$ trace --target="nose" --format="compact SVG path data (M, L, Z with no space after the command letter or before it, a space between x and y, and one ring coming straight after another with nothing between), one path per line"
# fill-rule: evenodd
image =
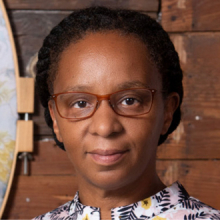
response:
M119 117L113 110L109 104L109 101L107 100L101 100L96 111L92 117L91 118L92 122L91 122L89 130L91 134L96 135L98 135L106 138L116 134L118 134L123 131L123 127L119 119L120 115Z

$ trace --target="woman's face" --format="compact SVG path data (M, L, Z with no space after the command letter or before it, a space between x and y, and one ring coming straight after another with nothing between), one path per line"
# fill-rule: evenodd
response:
M79 180L79 184L90 185L107 190L111 190L118 189L127 185L131 185L144 176L150 179L155 173L155 158L158 141L161 134L165 134L170 124L175 105L171 98L166 101L162 98L162 84L160 75L148 57L146 46L138 39L133 36L125 36L121 35L116 32L108 32L104 33L96 33L88 34L85 38L70 46L62 52L58 66L58 70L56 78L54 82L54 94L69 91L75 91L86 92L103 95L115 92L122 89L135 88L148 88L158 90L155 94L151 111L147 114L135 118L119 116L110 107L107 100L103 100L95 113L92 117L82 120L75 121L66 119L60 117L53 102L49 101L49 106L53 122L54 130L59 141L63 142L69 157L77 173Z

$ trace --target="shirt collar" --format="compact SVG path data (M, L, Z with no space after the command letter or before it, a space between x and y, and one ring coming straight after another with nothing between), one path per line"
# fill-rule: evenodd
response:
M175 182L170 186L155 194L150 197L129 205L125 206L117 207L112 209L111 212L112 219L116 220L121 219L119 220L128 219L145 219L153 217L158 215L172 208L183 200L188 198L189 196L185 189L179 182ZM87 206L84 205L79 202L79 196L78 191L70 205L69 210L69 215L72 216L79 217L79 219L83 219L83 218L91 220L96 219L100 219L100 209L95 207Z

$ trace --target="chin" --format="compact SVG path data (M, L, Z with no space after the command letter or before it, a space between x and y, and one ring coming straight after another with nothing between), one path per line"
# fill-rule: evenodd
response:
M96 187L103 190L108 191L118 190L129 185L137 179L138 179L138 176L131 176L131 172L119 172L119 170L112 170L108 171L100 172L94 176L96 177L91 179L90 180L90 184L91 184Z

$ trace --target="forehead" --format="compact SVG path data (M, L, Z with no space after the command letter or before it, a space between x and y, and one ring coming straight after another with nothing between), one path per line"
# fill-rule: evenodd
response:
M98 86L105 88L104 93L113 92L119 88L116 87L123 87L123 84L130 85L131 88L133 84L138 85L139 82L149 88L158 87L157 83L161 84L161 79L157 69L151 61L145 44L135 36L122 34L118 32L112 32L97 33L90 33L84 36L84 38L75 43L71 43L62 53L59 60L56 80L54 82L54 93L74 90L70 88L81 88L81 90L87 90L91 92ZM137 88L141 86L133 86ZM103 92L99 90L98 92Z

